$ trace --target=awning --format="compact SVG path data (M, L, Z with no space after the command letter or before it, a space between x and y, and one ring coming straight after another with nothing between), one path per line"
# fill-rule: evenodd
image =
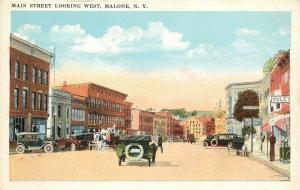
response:
M269 123L265 123L262 128L262 131L267 132L271 132L271 127Z
M284 131L286 131L287 119L285 118L280 118L282 119L277 119L279 120L275 121L275 126L281 130Z

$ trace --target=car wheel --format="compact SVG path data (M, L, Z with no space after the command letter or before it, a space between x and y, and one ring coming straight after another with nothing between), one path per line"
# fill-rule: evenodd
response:
M76 146L73 142L71 145L71 151L75 151L76 150Z
M218 145L218 143L217 139L212 139L210 143L212 147L213 146L214 147Z
M53 148L54 149L52 145L51 144L48 144L44 147L44 151L47 153L53 152Z
M25 151L25 147L22 145L18 145L16 148L16 152L19 154L23 154Z
M208 143L207 142L203 142L203 145L202 143L203 147L207 147L208 145Z

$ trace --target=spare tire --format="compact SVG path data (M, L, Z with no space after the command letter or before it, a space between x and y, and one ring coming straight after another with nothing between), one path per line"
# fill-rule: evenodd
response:
M218 145L218 142L216 138L212 139L210 142L211 146L215 147L216 146Z
M125 153L126 157L130 160L136 161L140 160L143 156L144 154L144 150L143 146L137 143L132 143L128 144L125 148Z

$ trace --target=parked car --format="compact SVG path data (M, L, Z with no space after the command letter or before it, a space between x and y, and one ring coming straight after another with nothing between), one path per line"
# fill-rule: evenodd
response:
M116 153L118 157L118 163L120 167L122 162L125 162L126 157L129 160L134 161L138 161L142 159L147 159L150 168L151 162L155 162L155 157L157 149L157 146L153 143L151 143L151 136L147 135L133 135L121 140L121 143L117 145L116 149Z
M92 133L83 133L85 134L81 134L71 135L70 139L67 140L66 145L66 146L70 147L70 149L71 151L87 149L89 148L89 144L94 140L94 134Z
M46 140L44 140L39 137L39 133L33 132L21 132L16 134L17 138L16 152L20 154L22 154L26 151L40 150L43 149L46 153L53 152L55 146L56 146L54 141Z
M231 148L239 148L241 144L242 147L244 143L244 139L243 137L239 137L237 134L231 133L227 133L225 134L221 134L211 135L207 136L205 140L203 142L203 146L223 146Z

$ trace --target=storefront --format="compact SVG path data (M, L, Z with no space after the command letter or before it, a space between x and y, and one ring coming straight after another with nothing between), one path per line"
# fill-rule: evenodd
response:
M280 144L284 142L290 143L290 114L281 114L273 116L272 116L269 123L271 128L271 133L273 130L274 135L276 138L276 143L279 144Z

